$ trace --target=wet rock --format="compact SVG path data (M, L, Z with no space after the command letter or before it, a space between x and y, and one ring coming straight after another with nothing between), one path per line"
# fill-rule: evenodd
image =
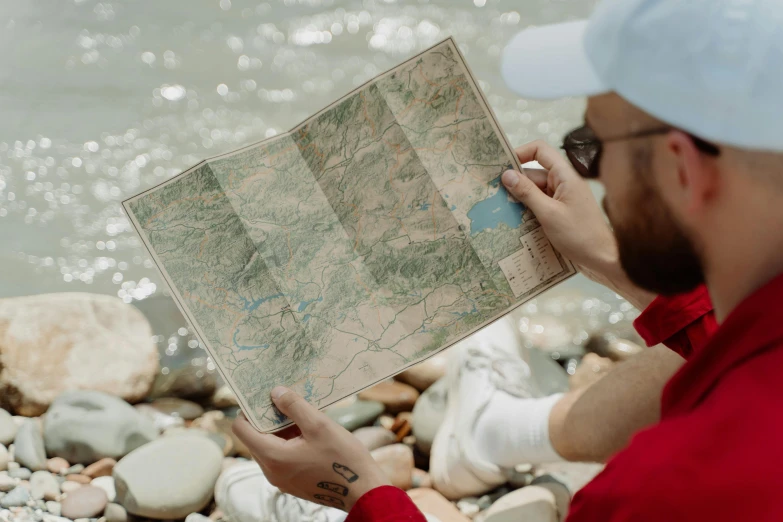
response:
M393 486L405 490L412 488L412 474L414 467L413 451L407 446L403 444L395 444L377 449L371 452L371 454Z
M471 520L465 516L449 501L438 492L429 488L422 487L408 491L408 495L417 507L421 511L427 515L432 515L442 522L468 522Z
M585 346L586 350L601 357L608 358L616 362L620 362L628 359L644 351L644 348L632 341L620 338L613 334L608 332L598 332L590 336Z
M191 401L171 397L154 400L150 405L160 412L168 415L181 418L185 420L192 420L198 418L204 413L204 409L199 405Z
M82 474L94 479L98 477L109 476L112 474L113 469L117 462L111 458L104 458L86 467L81 473Z
M376 401L371 401L357 400L352 404L345 406L339 406L335 405L330 407L325 410L326 414L349 431L353 431L361 427L372 424L375 420L384 410L384 405Z
M523 520L527 522L558 522L555 495L547 489L536 486L529 486L517 490L502 497L493 504L485 513L484 522L504 522L510 520Z
M47 470L52 473L59 474L65 471L70 467L70 463L66 460L60 457L53 457L47 461Z
M60 293L0 299L0 358L3 368L0 378L0 402L5 408L27 416L40 416L61 392L71 389L81 389L103 391L133 402L141 400L148 392L158 369L158 356L149 323L137 309L114 297L85 293Z
M37 471L30 476L31 495L34 500L39 500L43 499L48 500L55 500L60 493L59 483L51 473L47 471Z
M7 445L11 444L14 440L18 427L11 414L5 410L0 409L0 444Z
M379 402L385 405L385 409L391 413L396 413L404 411L411 411L419 397L419 392L411 386L400 382L389 381L385 381L359 393L358 397L362 400L373 401Z
M441 353L419 363L394 377L396 380L412 386L422 393L424 391L445 375L448 362L448 357L446 353Z
M4 496L0 501L0 506L7 508L25 506L31 498L28 490L22 486L18 486Z
M353 432L353 434L370 451L392 444L396 442L396 437L393 432L381 427L362 427Z
M114 503L108 503L104 511L104 517L106 518L106 522L128 522L128 514L124 507L118 504Z
M113 502L116 497L116 492L115 485L113 477L109 476L102 476L96 478L91 481L90 485L102 489L106 494L107 498L109 502Z
M200 402L211 398L217 388L217 379L215 374L202 366L187 365L179 368L172 369L166 374L158 373L148 397L153 398L173 397Z
M593 353L588 353L583 358L580 365L576 368L575 372L570 378L570 389L575 390L587 387L593 384L602 378L612 370L616 364L610 358L603 358Z
M106 494L102 489L91 486L84 486L68 494L61 504L61 510L62 516L73 519L98 517L102 514L108 502Z
M412 432L416 438L416 445L424 454L429 454L432 444L438 429L444 420L447 404L448 388L448 384L445 378L438 381L424 392L417 402L413 410L412 419Z
M133 451L124 458L115 466L113 475L117 494L117 501L131 514L161 519L173 519L186 517L189 513L202 510L211 499L215 483L221 471L223 455L213 442L204 437L195 435L184 435L173 437L163 437Z
M35 420L29 420L19 427L14 442L14 458L20 465L34 471L42 470L46 469L46 455L44 447L44 442L41 433L39 423Z
M158 433L152 422L141 415L130 405L118 398L101 392L80 390L63 393L54 401L45 418L44 427L44 439L47 451L50 455L61 457L73 463L90 464L107 457L118 459L134 449L156 438Z

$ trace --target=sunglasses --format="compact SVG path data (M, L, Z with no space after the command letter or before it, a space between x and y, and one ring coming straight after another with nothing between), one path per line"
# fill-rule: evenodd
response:
M595 179L599 177L599 166L604 143L628 140L667 133L675 129L671 127L661 127L621 136L605 139L598 138L590 127L586 124L566 134L562 147L567 157L578 173L585 178ZM715 145L695 136L688 134L697 148L704 153L713 156L720 156L720 148Z

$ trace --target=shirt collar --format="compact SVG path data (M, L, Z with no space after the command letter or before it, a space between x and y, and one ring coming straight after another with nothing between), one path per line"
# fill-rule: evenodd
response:
M739 304L718 328L704 348L697 351L670 381L664 390L662 401L662 415L669 416L684 413L693 409L725 374L749 358L775 345L777 341L783 341L783 273L757 290Z

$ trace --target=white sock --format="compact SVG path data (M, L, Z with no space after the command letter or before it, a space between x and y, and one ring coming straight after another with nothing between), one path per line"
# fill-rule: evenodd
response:
M476 450L481 457L498 466L510 468L522 464L537 464L564 461L552 446L549 437L549 416L554 405L563 395L559 394L537 398L519 398L499 390L492 398L485 411L481 413L474 431L474 438Z

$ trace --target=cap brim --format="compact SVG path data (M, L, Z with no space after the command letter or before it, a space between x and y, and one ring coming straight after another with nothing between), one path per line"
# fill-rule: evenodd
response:
M591 96L611 91L597 76L587 56L584 46L584 36L588 21L578 21L526 29L516 35L504 49L502 60L502 75L508 87L524 98L537 99L549 99L573 96Z

